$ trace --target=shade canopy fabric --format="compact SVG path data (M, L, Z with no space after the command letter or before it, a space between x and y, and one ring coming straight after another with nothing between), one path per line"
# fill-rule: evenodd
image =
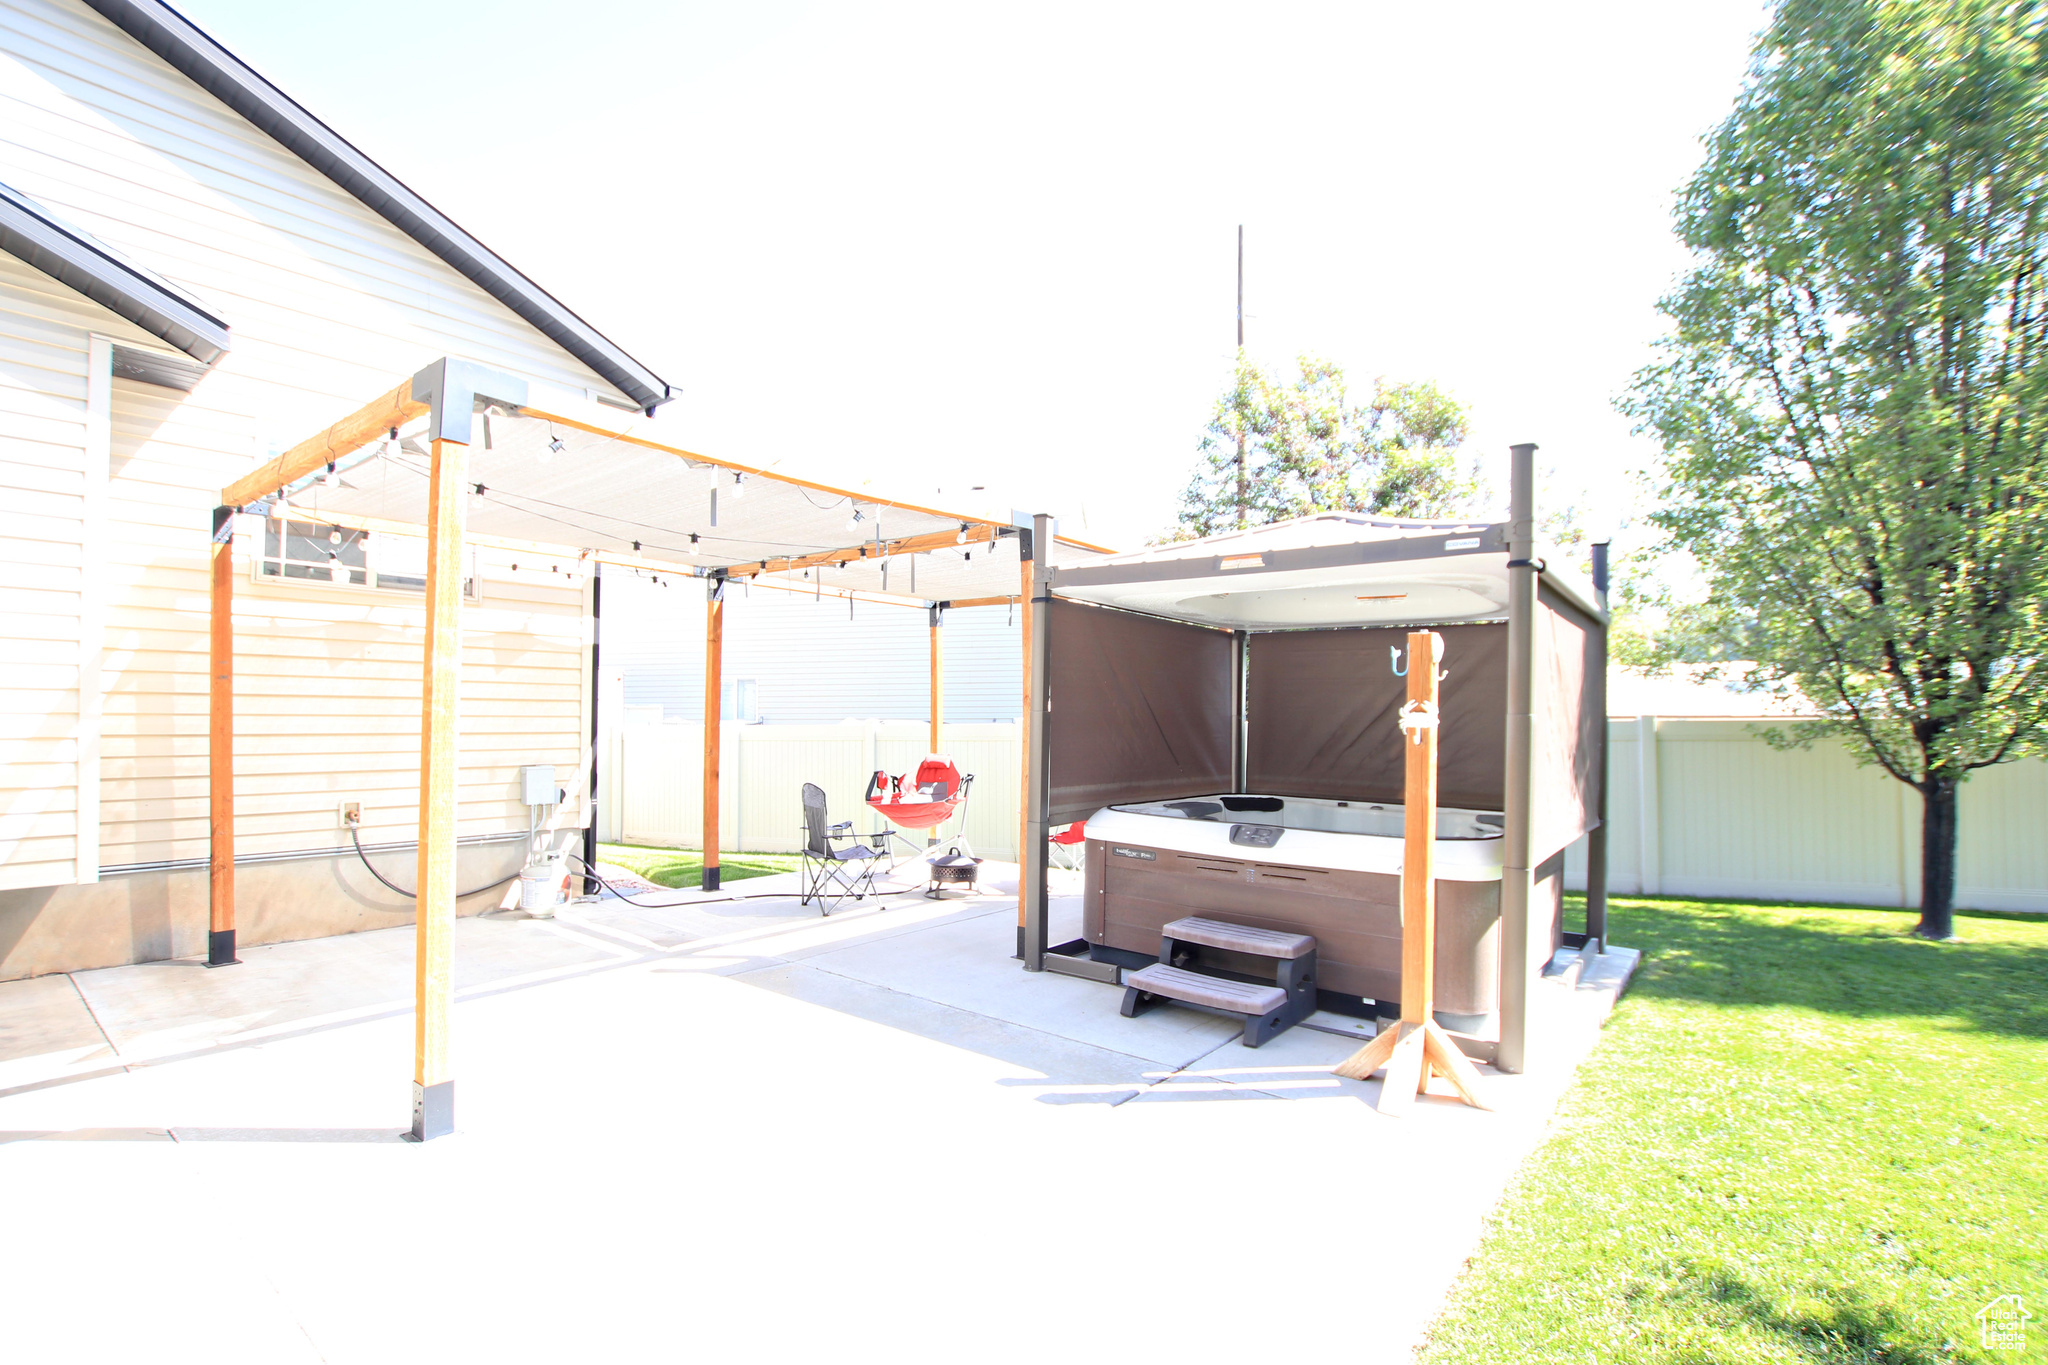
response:
M1062 596L1188 622L1238 629L1260 630L1498 620L1507 616L1509 579L1505 524L1405 520L1328 512L1234 533L1091 560L1057 576L1053 588ZM1597 612L1592 589L1558 567L1546 566L1544 575L1588 611Z
M1108 804L1229 790L1233 782L1233 640L1224 632L1053 600L1048 604L1051 785L1048 819L1056 821L1086 818Z
M1407 697L1405 629L1379 628L1268 633L1251 637L1247 689L1247 789L1255 792L1392 804L1404 801L1405 748L1397 717ZM1495 811L1503 806L1507 640L1508 628L1503 622L1442 627L1444 675L1440 687L1439 802L1448 807Z
M1600 791L1604 776L1606 711L1602 678L1607 654L1601 625L1547 585L1539 586L1536 622L1532 765L1536 795L1532 812L1532 851L1542 858L1600 823Z
M922 601L1020 596L1019 536L1007 513L941 508L876 491L846 489L706 457L652 439L653 420L620 413L615 427L582 413L572 420L530 410L494 411L474 424L463 480L473 487L466 513L469 534L614 555L702 574L725 570L812 590L880 592ZM398 439L375 441L287 491L290 515L316 521L329 517L421 525L425 519L431 460L421 419L400 428ZM1069 564L1103 557L1103 549L1055 536L1046 557ZM832 562L777 572L779 561L844 551ZM914 553L883 553L912 536L929 543Z

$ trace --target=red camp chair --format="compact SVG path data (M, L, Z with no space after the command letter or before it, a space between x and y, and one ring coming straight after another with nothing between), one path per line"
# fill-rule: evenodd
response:
M1049 835L1048 859L1051 864L1067 870L1082 871L1085 839L1084 822L1075 822L1065 829Z
M964 806L974 775L962 775L951 760L939 755L928 755L913 772L892 778L880 770L872 775L866 794L867 803L887 820L903 828L927 831L930 839L936 843L936 830ZM964 839L954 841L965 847Z

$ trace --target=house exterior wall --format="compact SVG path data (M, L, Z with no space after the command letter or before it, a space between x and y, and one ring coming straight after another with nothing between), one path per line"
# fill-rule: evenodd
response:
M442 354L471 358L524 377L540 396L624 397L479 288L94 13L71 0L0 0L0 179L191 295L230 324L235 345L191 394L113 379L94 369L92 335L163 350L162 344L11 257L0 256L0 608L0 747L0 978L194 951L204 940L205 896L192 865L207 855L207 536L219 489L263 460L346 415ZM243 943L390 923L410 906L362 879L336 811L340 799L363 802L365 843L411 840L416 814L423 614L419 597L400 592L252 582L249 557L261 524L244 517L236 535L237 855L295 855L242 877ZM497 857L487 839L526 829L515 778L520 763L555 762L572 793L589 744L587 577L574 561L536 574L534 557L479 551L482 601L465 606L459 795L465 879ZM96 382L108 394L108 433L95 451L87 395ZM378 865L410 886L412 855L386 852ZM97 478L105 488L97 536L88 525ZM564 826L586 818L580 799L562 808ZM317 497L306 498L294 514L317 520Z

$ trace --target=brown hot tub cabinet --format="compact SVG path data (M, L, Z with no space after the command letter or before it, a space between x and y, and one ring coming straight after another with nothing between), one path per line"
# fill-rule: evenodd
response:
M1151 957L1158 952L1163 925L1186 915L1201 915L1270 930L1310 934L1317 940L1320 989L1328 995L1385 1003L1398 1000L1401 962L1400 877L1401 840L1396 836L1333 829L1353 809L1382 829L1399 831L1402 807L1303 799L1196 796L1179 801L1107 808L1089 822L1085 864L1084 936L1091 946ZM1498 814L1446 810L1438 825L1459 827L1468 837L1441 838L1438 846L1459 878L1437 880L1435 1008L1470 1029L1498 1009L1500 891ZM1562 942L1560 858L1538 875L1536 914L1552 951ZM1283 809L1215 810L1225 804ZM1209 820L1182 814L1187 809L1212 811Z

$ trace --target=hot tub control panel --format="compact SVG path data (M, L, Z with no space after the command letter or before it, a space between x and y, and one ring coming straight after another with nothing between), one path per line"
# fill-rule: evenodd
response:
M1284 831L1281 826L1244 824L1232 824L1229 833L1229 842L1235 845L1258 848L1272 848L1277 844Z

